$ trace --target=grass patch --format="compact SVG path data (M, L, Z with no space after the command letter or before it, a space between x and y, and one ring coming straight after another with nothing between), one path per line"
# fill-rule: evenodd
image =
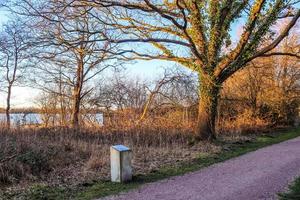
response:
M69 198L67 190L59 187L51 187L40 185L35 185L29 189L25 195L25 199L28 200L43 200L60 199L65 199Z
M282 200L299 200L300 198L300 177L298 178L294 181L294 183L289 186L289 190L288 191L284 193L280 193L279 195L279 199Z
M38 184L36 184L29 188L25 193L21 192L17 194L15 193L16 192L12 193L7 192L1 195L0 194L0 198L1 200L12 199L33 200L47 200L70 199L72 195L72 192L67 190L66 188L58 187L50 187L46 185Z
M300 136L300 128L284 131L279 133L269 134L256 137L256 139L252 141L230 143L223 141L217 141L217 144L223 147L223 149L220 153L211 155L199 155L199 158L187 163L183 163L176 167L165 167L147 174L145 175L135 175L132 182L124 184L118 183L112 183L109 181L103 181L85 184L81 186L75 191L59 188L39 187L31 189L29 194L27 195L28 199L76 199L85 200L98 198L123 192L139 187L143 184L160 180L198 170L204 167L230 159L261 148L270 145L275 144Z

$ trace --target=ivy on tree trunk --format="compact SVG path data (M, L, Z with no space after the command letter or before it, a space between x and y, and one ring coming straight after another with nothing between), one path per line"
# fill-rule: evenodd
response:
M214 140L216 137L216 133L215 126L217 115L217 110L219 97L220 87L212 76L203 76L203 75L199 77L199 103L198 108L197 129L197 135L199 139L206 140Z

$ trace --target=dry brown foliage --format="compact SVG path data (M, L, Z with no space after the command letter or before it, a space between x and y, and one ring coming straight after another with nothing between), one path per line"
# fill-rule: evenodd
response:
M1 130L0 135L1 139L0 144L1 151L0 156L0 185L6 189L12 186L17 186L18 188L27 187L34 183L44 183L48 185L63 185L74 186L93 181L109 179L110 170L109 165L109 146L117 144L124 144L133 149L133 165L135 174L145 174L165 166L175 165L184 161L190 161L196 158L201 154L214 153L220 151L220 147L213 144L205 143L194 143L193 138L193 134L189 127L182 128L176 127L153 126L145 123L136 127L135 125L120 128L114 127L94 129L87 129L77 130L61 128L35 129Z

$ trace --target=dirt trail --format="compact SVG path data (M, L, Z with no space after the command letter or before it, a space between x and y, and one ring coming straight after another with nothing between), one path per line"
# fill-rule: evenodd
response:
M300 137L278 144L263 148L254 152L223 162L195 172L153 183L147 184L137 189L121 195L104 198L106 200L270 200L277 199L276 194L281 191L283 191L286 187L295 177L300 175Z

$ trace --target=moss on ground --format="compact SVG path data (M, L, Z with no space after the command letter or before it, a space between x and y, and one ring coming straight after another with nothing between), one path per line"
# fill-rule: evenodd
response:
M282 200L299 200L300 198L300 177L298 178L289 186L289 190L284 193L280 193L279 195L279 199Z

